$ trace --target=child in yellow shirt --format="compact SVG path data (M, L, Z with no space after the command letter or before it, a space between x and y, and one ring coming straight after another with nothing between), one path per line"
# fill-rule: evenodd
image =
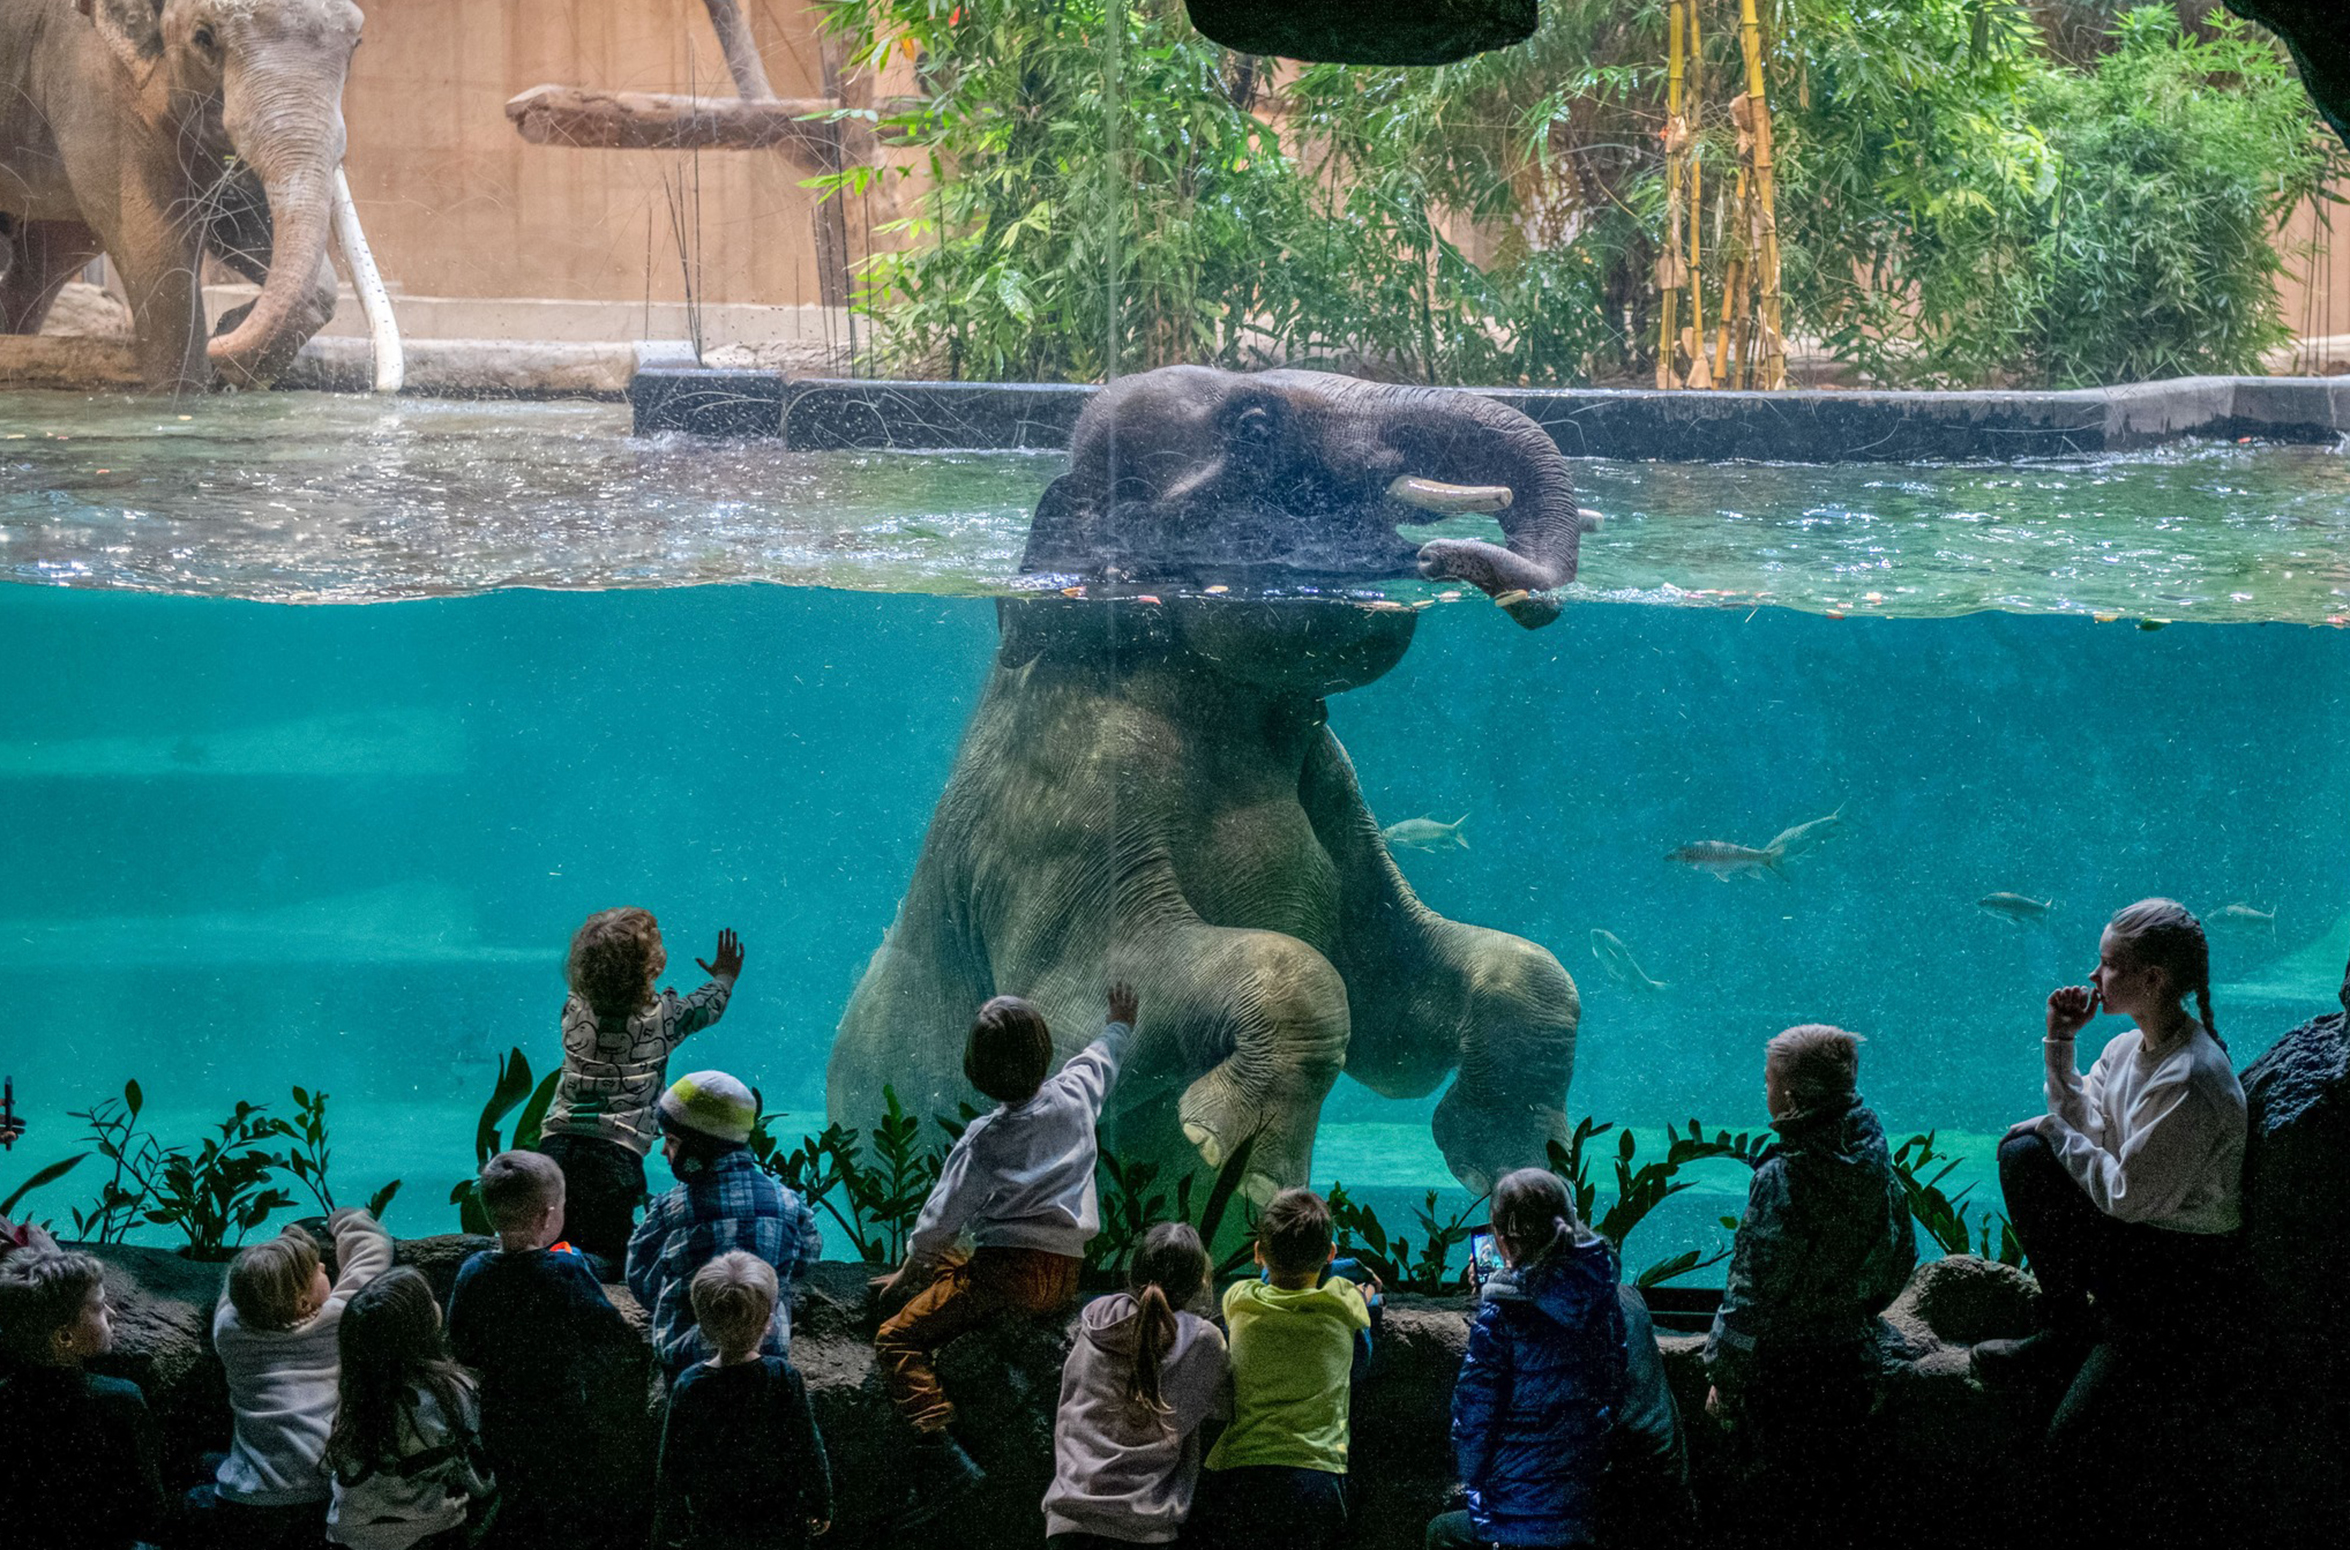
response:
M1233 1369L1233 1419L1209 1454L1194 1520L1199 1543L1208 1550L1279 1544L1286 1550L1327 1550L1339 1541L1347 1519L1348 1420L1353 1372L1380 1310L1376 1282L1368 1296L1348 1279L1325 1273L1336 1255L1328 1203L1308 1189L1289 1189L1274 1197L1258 1220L1255 1254L1266 1278L1234 1285L1223 1298Z

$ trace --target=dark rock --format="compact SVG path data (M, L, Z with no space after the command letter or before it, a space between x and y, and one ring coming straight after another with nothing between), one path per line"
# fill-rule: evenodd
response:
M1364 6L1324 0L1186 0L1194 27L1212 40L1238 52L1320 62L1392 66L1437 65L1521 42L1532 35L1538 20L1537 0L1412 0L1408 3Z

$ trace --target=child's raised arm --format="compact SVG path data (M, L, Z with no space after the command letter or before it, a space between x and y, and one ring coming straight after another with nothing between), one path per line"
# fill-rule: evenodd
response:
M368 1283L391 1267L395 1251L391 1237L365 1209L350 1207L335 1210L328 1220L334 1238L338 1273L329 1301L332 1306L342 1304Z
M668 1037L672 1046L722 1019L743 966L745 954L738 936L730 927L720 931L714 960L695 959L697 964L710 979L687 996L674 1002L677 1011L668 1028Z
M1102 1033L1063 1067L1053 1080L1067 1085L1090 1106L1097 1119L1117 1079L1139 1015L1139 997L1130 985L1120 980L1109 987L1107 1018Z

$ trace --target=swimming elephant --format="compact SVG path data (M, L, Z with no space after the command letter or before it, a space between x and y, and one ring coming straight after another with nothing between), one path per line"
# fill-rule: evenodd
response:
M0 332L35 333L65 281L101 251L113 261L131 305L140 375L154 389L202 388L216 370L229 382L264 382L334 314L335 286L326 247L343 189L341 93L363 18L350 0L8 0L0 6L0 223L9 229L0 240ZM207 252L261 285L256 301L222 319L220 331L207 341L198 275Z
M1471 581L1531 628L1557 611L1537 592L1572 579L1582 523L1563 461L1545 432L1517 412L1469 394L1375 385L1317 373L1169 368L1119 380L1088 405L1074 431L1070 468L1039 500L1023 568L1085 586L999 603L1000 648L896 919L851 996L829 1061L829 1112L847 1125L869 1125L890 1085L914 1115L947 1112L972 1094L961 1073L962 1039L975 1008L999 991L1035 1000L1070 1054L1099 1028L1105 980L1125 977L1141 994L1139 1034L1105 1117L1108 1143L1124 1154L1217 1169L1248 1142L1240 1184L1253 1199L1308 1180L1321 1102L1342 1070L1384 1095L1420 1097L1457 1072L1435 1115L1434 1134L1453 1172L1474 1191L1561 1139L1579 1015L1578 989L1550 951L1518 937L1445 919L1423 906L1395 864L1326 717L1325 697L1379 678L1408 650L1418 613L1400 602L1275 595L1270 585L1420 574ZM1507 545L1466 538L1407 543L1396 527L1447 510L1495 511Z

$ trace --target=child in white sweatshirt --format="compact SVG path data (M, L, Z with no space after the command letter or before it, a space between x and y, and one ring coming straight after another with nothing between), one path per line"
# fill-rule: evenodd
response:
M393 1241L366 1211L347 1207L330 1216L339 1273L330 1283L313 1238L299 1227L241 1251L231 1263L213 1325L214 1345L226 1372L234 1418L234 1443L213 1482L190 1493L186 1510L205 1542L244 1547L313 1546L324 1532L330 1484L320 1465L337 1406L339 1327L351 1296L392 1265Z
M1132 1035L1138 1004L1134 991L1121 983L1109 989L1107 1022L1101 1035L1050 1077L1053 1043L1044 1017L1024 999L999 995L980 1008L966 1042L965 1075L999 1106L971 1123L954 1146L909 1238L906 1263L878 1286L885 1305L914 1293L877 1331L876 1348L890 1397L917 1432L916 1482L930 1511L984 1477L947 1431L955 1413L931 1367L931 1354L957 1336L1007 1317L1059 1315L1074 1302L1084 1247L1099 1229L1096 1126ZM967 1228L976 1249L969 1260L939 1274L944 1257Z
M1044 1498L1048 1550L1094 1550L1105 1544L1173 1542L1189 1513L1201 1466L1200 1427L1209 1417L1230 1412L1230 1368L1225 1340L1214 1325L1191 1310L1209 1281L1211 1263L1197 1232L1185 1222L1152 1226L1135 1252L1129 1272L1130 1292L1098 1298L1083 1309L1080 1332L1065 1364L1055 1427L1055 1477Z

